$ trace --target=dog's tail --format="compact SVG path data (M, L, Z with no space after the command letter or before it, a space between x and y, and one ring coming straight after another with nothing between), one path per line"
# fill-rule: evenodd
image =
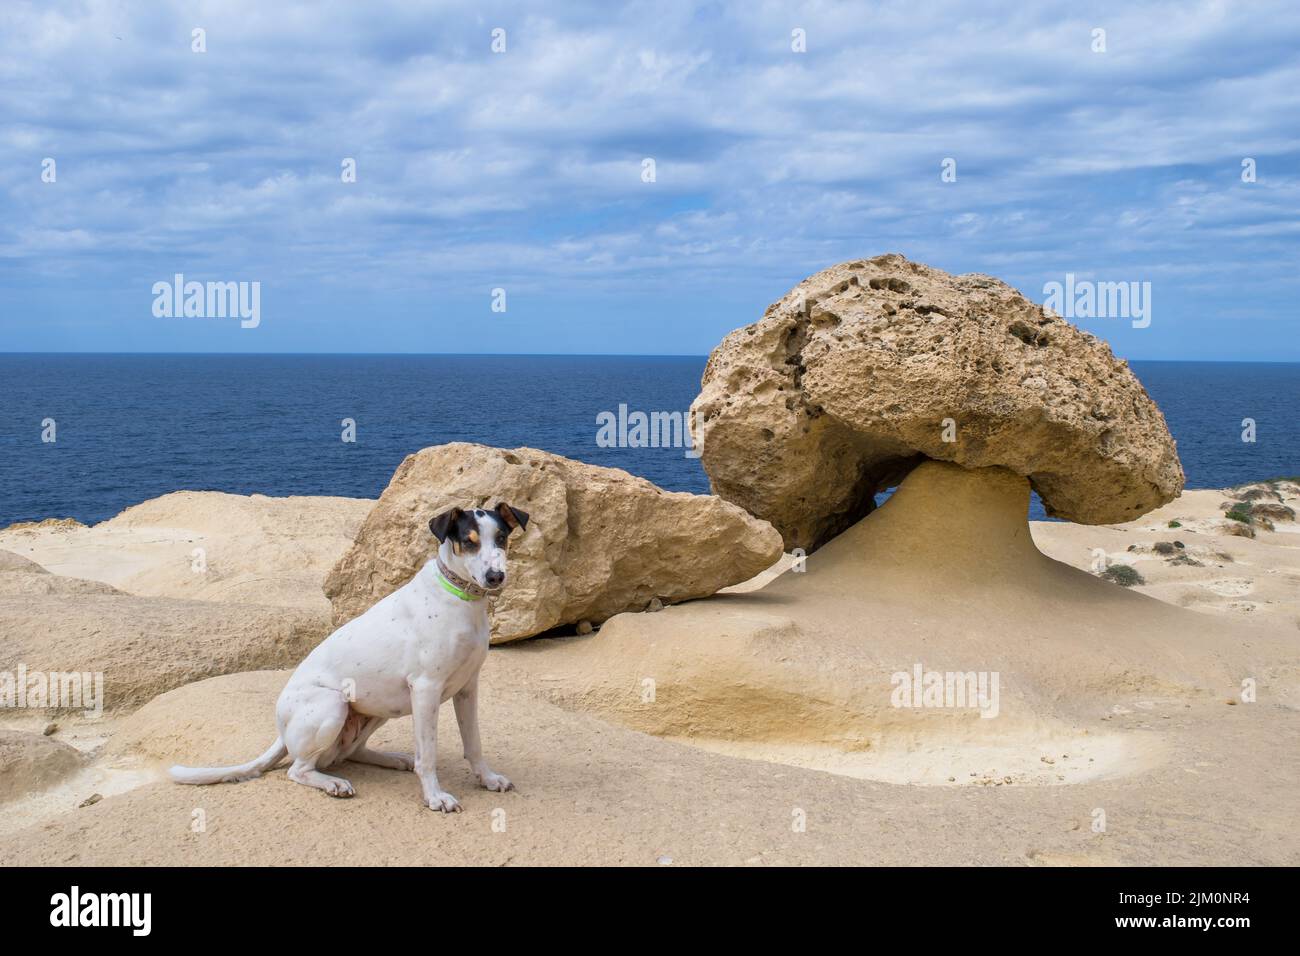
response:
M232 783L241 782L256 778L279 763L287 754L287 749L279 737L264 754L252 761L241 765L219 768L193 768L176 765L169 769L169 775L177 783L201 785L227 782Z

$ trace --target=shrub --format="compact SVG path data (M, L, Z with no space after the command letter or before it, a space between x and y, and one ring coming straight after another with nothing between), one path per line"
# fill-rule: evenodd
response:
M1234 502L1225 512L1225 516L1229 519L1237 521L1248 525L1253 523L1250 504L1245 502Z
M1172 520L1168 522L1167 527L1172 529L1174 528L1178 528L1182 526L1180 522L1176 520Z
M1264 487L1251 487L1238 490L1237 496L1240 500L1249 501L1257 501L1267 499L1277 501L1281 501L1281 496L1277 490L1272 486Z
M1100 576L1122 586L1127 587L1144 584L1144 580L1138 571L1129 565L1116 564L1106 569Z
M1295 510L1280 503L1256 503L1251 507L1250 512L1253 518L1262 518L1274 521L1295 521Z

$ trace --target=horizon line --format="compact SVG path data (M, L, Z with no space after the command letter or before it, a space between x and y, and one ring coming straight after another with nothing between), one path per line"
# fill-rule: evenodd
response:
M568 352L535 352L519 353L497 352L309 352L287 351L254 352L184 351L101 351L97 350L21 351L2 350L0 356L123 356L300 357L554 357L625 358L678 358L707 359L711 353L643 353L622 352L602 353ZM1147 358L1114 356L1124 362L1158 362L1179 363L1289 365L1300 364L1300 359L1292 360L1176 358Z

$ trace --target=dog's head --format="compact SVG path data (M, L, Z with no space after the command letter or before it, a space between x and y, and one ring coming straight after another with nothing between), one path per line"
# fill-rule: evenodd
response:
M434 517L429 524L430 530L441 545L448 543L449 547L441 549L450 568L485 589L496 590L505 585L508 540L512 531L526 529L529 518L527 513L502 502L493 510L453 508Z

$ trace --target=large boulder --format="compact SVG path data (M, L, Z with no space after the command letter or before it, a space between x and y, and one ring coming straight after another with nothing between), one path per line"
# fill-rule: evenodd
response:
M729 334L711 355L691 414L692 433L702 438L702 462L716 493L777 526L788 548L814 549L873 510L875 494L895 484L926 457L971 468L1002 466L1030 480L1049 514L1087 525L1129 521L1177 496L1183 485L1183 472L1164 418L1129 368L1104 343L1046 311L998 279L976 274L954 276L893 254L839 264L806 279L768 309L760 321Z
M774 528L717 497L669 492L621 470L594 466L526 447L509 451L475 444L455 443L428 448L406 458L363 525L354 544L326 579L325 592L333 603L336 625L351 619L409 580L437 550L428 526L429 518L452 507L490 507L502 500L531 514L527 530L512 536L509 584L492 609L494 643L527 637L582 620L598 623L622 611L646 609L655 598L666 604L706 596L751 577L781 558L781 540Z

